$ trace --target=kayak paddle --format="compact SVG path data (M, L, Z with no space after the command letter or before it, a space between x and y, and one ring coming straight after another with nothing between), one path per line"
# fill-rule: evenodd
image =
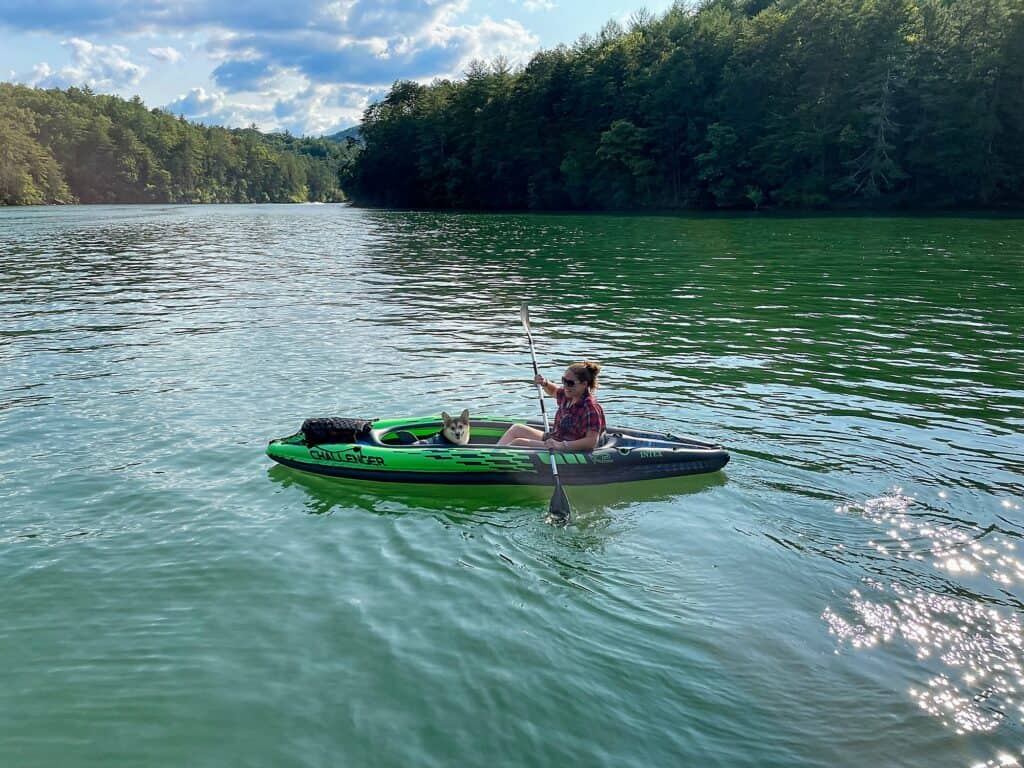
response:
M555 488L549 506L549 521L562 525L568 524L571 516L571 508L559 477L553 449L548 448ZM535 377L539 374L530 326L528 305L522 303L521 310L521 319L528 338ZM544 423L545 434L549 431L549 427L544 400L544 394L540 384L536 385Z

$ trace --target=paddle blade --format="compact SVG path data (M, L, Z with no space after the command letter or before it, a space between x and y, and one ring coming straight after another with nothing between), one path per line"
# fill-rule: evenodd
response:
M528 305L522 303L521 308L521 321L525 330L529 333L530 331L530 325L529 312Z
M556 477L556 485L549 506L548 520L554 524L561 525L565 525L569 523L571 516L571 508L567 497L560 481Z

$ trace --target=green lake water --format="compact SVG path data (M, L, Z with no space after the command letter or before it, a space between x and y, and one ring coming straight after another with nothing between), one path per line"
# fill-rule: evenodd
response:
M46 766L994 766L1024 759L1024 221L998 218L816 218L485 215L357 210L341 206L149 206L0 209L0 766ZM610 424L672 431L727 445L733 461L715 476L610 487L568 488L577 519L565 530L545 525L546 490L371 485L314 478L275 465L262 453L269 438L294 433L308 415L376 417L461 411L535 419L538 409L518 307L528 301L541 369L551 379L583 356L605 363L600 397Z

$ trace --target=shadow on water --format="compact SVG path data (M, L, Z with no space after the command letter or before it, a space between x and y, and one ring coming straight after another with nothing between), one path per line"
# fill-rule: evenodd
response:
M551 495L551 489L545 486L468 486L383 483L321 477L276 465L268 470L268 479L284 488L300 487L306 493L305 508L308 513L320 515L351 509L359 509L381 515L399 515L425 511L449 523L479 522L502 527L513 527L522 522L542 517ZM609 512L638 503L660 501L701 492L726 484L725 472L622 484L567 487L578 526L584 529L600 526Z

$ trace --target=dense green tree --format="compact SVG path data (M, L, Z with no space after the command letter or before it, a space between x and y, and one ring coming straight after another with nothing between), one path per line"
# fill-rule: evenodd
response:
M649 132L627 120L616 120L601 134L595 155L601 163L599 172L602 195L610 197L611 207L619 208L628 207L632 200L647 200L655 185L655 164L648 149L650 144Z
M33 204L48 202L70 202L71 196L61 172L53 158L35 138L34 116L30 111L0 104L0 205L7 205L24 203Z
M0 205L75 202L255 202L333 201L342 199L341 182L350 175L352 159L359 149L357 144L260 133L254 129L232 130L193 124L159 110L147 110L141 100L93 94L88 88L40 90L0 83Z

